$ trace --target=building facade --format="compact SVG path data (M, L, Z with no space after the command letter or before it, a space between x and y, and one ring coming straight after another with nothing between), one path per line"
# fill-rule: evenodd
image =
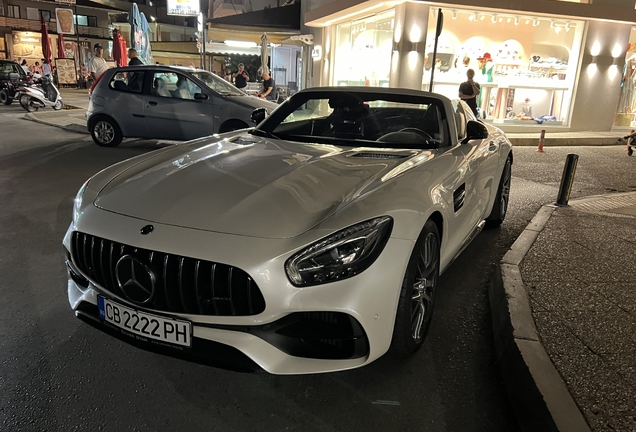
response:
M481 117L511 133L545 129L552 131L603 131L634 126L636 63L632 26L636 16L633 4L617 1L590 4L544 0L536 2L503 2L496 0L469 3L465 0L454 3L391 2L348 0L335 2L308 2L304 11L304 31L313 34L315 43L311 51L312 68L306 79L307 86L314 85L403 87L427 90L432 86L433 91L455 98L468 69L473 69L482 88L478 103ZM437 56L433 59L436 26L440 12L443 16L443 29L437 41Z

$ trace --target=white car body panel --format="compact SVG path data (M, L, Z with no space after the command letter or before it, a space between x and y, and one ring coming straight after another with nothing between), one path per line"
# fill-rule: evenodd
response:
M207 316L144 310L193 322L193 336L234 346L269 373L290 374L338 371L366 365L383 355L390 348L401 285L411 253L427 219L438 212L443 219L439 271L444 271L475 233L478 225L491 211L504 165L512 150L509 143L501 131L488 125L489 138L432 150L358 148L292 142L252 136L242 131L200 139L127 160L104 170L89 180L81 205L81 214L69 227L63 245L71 251L71 235L76 231L143 249L231 265L244 271L254 280L265 298L265 311L252 316ZM343 312L359 321L368 339L369 351L365 357L346 360L328 360L290 356L257 336L242 332L208 327L204 325L261 325L274 322L292 313L306 311ZM390 238L375 262L360 274L343 280L301 288L292 285L284 269L287 259L316 241L354 224L379 216L390 216L394 222ZM82 301L97 305L97 293L104 289L91 283L86 289L69 278L68 294L71 307L76 310ZM354 158L350 156L365 153L404 155L401 159ZM454 194L465 183L463 206L455 211ZM140 228L147 224L155 225L151 235L140 235ZM125 298L109 293L114 300L136 307Z

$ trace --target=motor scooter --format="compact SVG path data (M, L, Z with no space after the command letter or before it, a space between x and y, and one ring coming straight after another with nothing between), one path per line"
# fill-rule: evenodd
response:
M41 79L41 87L33 86L20 88L20 104L26 111L31 112L37 111L40 108L52 107L55 110L61 110L64 106L60 93L56 87L48 76L43 76Z

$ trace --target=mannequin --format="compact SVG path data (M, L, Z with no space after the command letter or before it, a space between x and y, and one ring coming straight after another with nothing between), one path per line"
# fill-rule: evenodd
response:
M485 76L487 83L493 82L493 73L494 65L490 53L485 52L483 56L478 58L479 64L481 71L482 75Z

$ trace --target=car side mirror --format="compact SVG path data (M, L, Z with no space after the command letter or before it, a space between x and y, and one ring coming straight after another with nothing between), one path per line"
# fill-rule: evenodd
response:
M253 122L257 124L258 124L266 118L267 114L267 109L263 107L255 109L252 113L251 116L252 123Z
M209 98L210 97L206 94L202 93L195 93L193 97L194 97L195 100L208 100Z
M482 122L474 120L467 121L467 129L466 127L467 134L465 140L462 142L465 143L471 140L478 139L484 139L488 138L489 133L487 128Z

